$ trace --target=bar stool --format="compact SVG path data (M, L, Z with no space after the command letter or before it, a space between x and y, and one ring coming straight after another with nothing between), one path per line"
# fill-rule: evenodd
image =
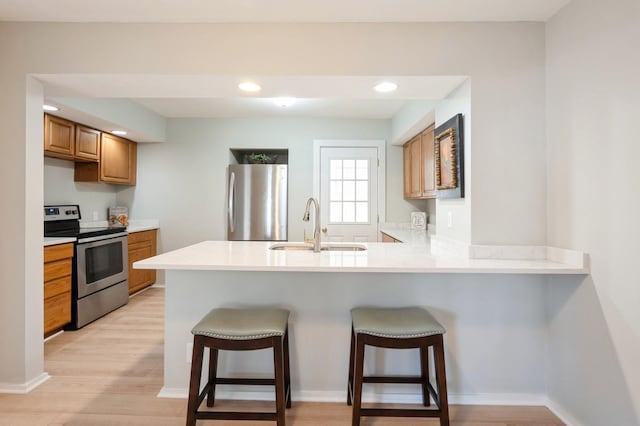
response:
M291 408L288 330L289 311L282 309L213 309L191 331L194 337L187 417L186 426L194 426L197 419L212 420L265 420L276 421L278 426L285 426L285 408ZM206 395L208 407L213 407L215 399L215 389L217 384L250 385L275 385L276 412L268 412L198 411L200 406ZM217 377L218 350L238 351L255 350L273 347L274 359L274 379L244 378L223 378ZM208 381L201 392L200 388L203 356L205 347L209 348L209 362Z
M352 326L347 403L353 405L352 426L358 426L362 416L407 417L439 417L441 426L449 426L449 421L443 341L444 327L433 318L429 312L421 308L352 308ZM437 409L414 409L362 408L361 400L363 383L412 383L421 384L422 388L423 405L428 408L431 404L430 393L436 404ZM363 376L365 345L384 348L405 349L416 348L420 349L420 358L421 376ZM437 393L429 381L428 347L433 347L435 366Z

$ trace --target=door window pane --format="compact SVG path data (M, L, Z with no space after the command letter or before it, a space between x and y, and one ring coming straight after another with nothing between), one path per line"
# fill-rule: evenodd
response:
M334 180L335 179L342 179L342 160L330 160L330 179Z
M361 180L368 180L368 160L356 160L356 179Z
M330 202L330 222L333 223L338 223L342 222L342 203L340 202Z
M355 160L343 160L343 179L355 179Z
M344 201L355 201L356 198L355 193L355 181L343 181L343 197Z
M339 181L330 181L330 201L342 201L342 181L338 180Z
M356 181L355 184L355 200L358 201L368 201L368 181Z
M369 214L368 203L366 202L357 202L356 204L355 221L357 223L368 223L369 221L369 217L368 219Z

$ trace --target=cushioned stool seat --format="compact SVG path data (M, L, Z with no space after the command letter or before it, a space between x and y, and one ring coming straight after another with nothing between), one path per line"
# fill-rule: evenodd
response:
M197 419L214 420L275 420L278 426L285 426L285 408L291 408L288 334L288 324L289 311L282 309L257 308L253 309L233 309L221 308L210 311L192 330L194 338L187 419L187 426L194 426ZM276 412L268 412L198 411L200 405L207 396L207 406L212 407L215 401L215 384L274 385L276 393ZM225 378L217 377L218 350L241 351L262 349L273 348L274 358L274 379L254 378ZM202 362L205 347L209 348L209 365L208 382L200 392L200 382L202 371Z
M445 329L427 310L418 307L396 308L372 308L367 307L352 309L352 328L347 403L353 405L352 426L360 425L360 418L364 416L415 417L439 417L441 426L448 426L449 422L444 357L443 336ZM422 388L423 406L430 407L432 396L436 404L436 409L372 408L362 408L361 400L363 383L383 383L420 384ZM405 349L420 349L421 376L364 376L364 359L366 345L384 348ZM433 347L437 391L430 383L428 353L429 347Z

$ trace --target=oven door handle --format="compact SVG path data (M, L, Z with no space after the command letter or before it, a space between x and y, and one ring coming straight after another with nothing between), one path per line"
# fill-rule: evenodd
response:
M93 237L79 239L77 242L78 244L91 243L89 242L101 241L119 237L127 236L129 234L125 231L123 232L122 232Z

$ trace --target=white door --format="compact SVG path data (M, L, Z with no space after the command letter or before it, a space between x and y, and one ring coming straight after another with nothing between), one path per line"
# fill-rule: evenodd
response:
M320 146L320 184L319 193L321 225L323 229L322 240L331 242L354 241L358 242L377 241L378 229L378 220L379 148L370 146L362 147L332 147Z

